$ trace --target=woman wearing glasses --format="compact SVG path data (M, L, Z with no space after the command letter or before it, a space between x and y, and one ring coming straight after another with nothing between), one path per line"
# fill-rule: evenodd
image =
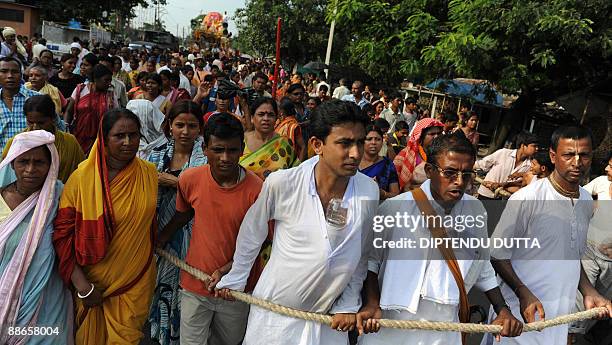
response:
M399 179L399 186L401 191L408 191L420 185L427 179L424 168L427 160L426 150L435 137L441 135L444 125L443 123L432 118L425 118L417 122L411 134L406 148L399 152L394 161L397 171Z
M378 155L383 145L383 131L374 125L369 125L366 129L366 134L364 154L359 166L360 172L374 179L377 183L380 189L380 201L393 197L399 194L399 186L398 177L394 163L389 158Z
M305 115L304 98L306 91L302 84L292 84L287 90L287 96L291 101L294 105L296 113L296 117L300 123L305 122Z

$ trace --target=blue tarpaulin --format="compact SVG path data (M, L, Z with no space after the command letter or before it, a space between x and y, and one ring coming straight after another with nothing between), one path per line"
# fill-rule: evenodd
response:
M468 98L475 102L502 107L503 105L503 98L502 94L495 90L493 86L484 81L476 83L459 80L438 79L426 85L427 88L438 90L455 97Z
M74 29L82 29L80 22L76 21L73 17L68 23L68 27Z

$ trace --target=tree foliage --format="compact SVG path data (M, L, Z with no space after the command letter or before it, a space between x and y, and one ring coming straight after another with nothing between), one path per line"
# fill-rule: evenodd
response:
M517 0L373 0L365 2L360 0L337 0L335 9L328 8L328 21L336 19L338 26L350 27L354 35L349 50L352 60L373 75L391 82L397 82L405 78L430 80L439 77L466 77L490 80L505 92L547 96L589 86L609 77L612 70L612 2L608 0L551 0L545 1Z
M281 50L284 61L305 63L314 60L322 61L325 57L329 28L325 21L328 0L247 0L244 8L238 9L235 15L235 20L240 34L236 39L236 45L246 52L259 56L275 56L276 28L277 18L282 17L282 29ZM342 54L346 40L346 33L341 30L337 30L333 53L335 57L342 58Z
M142 27L140 28L143 30L157 31L168 32L164 22L164 21L160 19L155 23L143 23Z
M206 15L207 14L201 14L191 19L190 24L192 33L196 28L198 28L199 27L203 19Z
M45 0L38 3L41 8L41 17L46 20L58 22L67 22L74 18L84 23L95 22L103 24L109 23L112 12L124 22L136 16L134 9L138 6L146 7L157 4L166 5L166 0L123 0L119 1L111 0L92 0L85 2L78 0ZM101 15L105 10L109 15L105 18Z

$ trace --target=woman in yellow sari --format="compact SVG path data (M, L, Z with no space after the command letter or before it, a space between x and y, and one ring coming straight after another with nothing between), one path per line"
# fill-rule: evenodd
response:
M59 271L65 283L73 287L76 310L76 345L107 344L138 344L143 335L142 329L148 314L155 286L156 270L153 255L153 240L157 190L157 171L153 165L136 157L140 138L140 124L136 115L126 109L116 109L104 114L96 142L89 156L69 178L61 198L53 236L53 240L59 259Z
M291 142L289 139L275 132L275 125L277 118L278 111L276 103L273 99L264 97L256 99L251 105L249 115L252 114L252 122L254 129L245 133L245 148L240 163L243 167L255 173L263 179L276 170L289 168L299 165L299 160Z
M278 110L276 102L270 98L262 97L255 100L245 113L246 123L252 123L254 129L245 132L244 140L245 144L243 155L240 160L240 165L256 174L261 178L264 179L271 173L278 170L294 167L299 165L300 161L291 141L286 137L279 134L275 131L275 126L278 116ZM269 235L262 247L260 255L263 265L267 264L271 250L273 234L272 232L273 226L270 225Z

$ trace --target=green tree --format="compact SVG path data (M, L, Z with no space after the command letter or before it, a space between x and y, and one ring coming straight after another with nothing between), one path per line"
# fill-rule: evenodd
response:
M550 0L546 1L524 0L373 0L366 2L358 0L337 0L336 12L328 8L328 20L337 19L337 25L352 27L354 36L348 49L353 61L372 74L395 84L403 78L429 80L439 77L468 77L488 80L503 92L520 95L517 105L517 111L535 103L572 90L587 88L606 79L612 67L612 3L608 0ZM498 144L505 139L502 132Z
M196 28L198 28L199 27L203 19L206 15L207 14L201 14L191 19L190 24L192 33Z
M167 0L124 0L120 1L108 0L94 0L85 2L78 0L45 0L39 2L41 17L46 20L58 22L67 22L73 18L79 20L84 24L91 22L95 22L103 24L109 24L111 17L111 13L114 13L116 17L120 18L122 23L127 23L128 20L136 16L134 9L138 6L147 7L151 5L165 5ZM106 18L101 15L105 10L108 14Z
M246 52L258 56L275 56L276 28L277 18L282 17L281 50L283 57L283 61L304 63L314 60L322 61L325 56L329 31L329 26L325 21L328 0L247 0L244 8L238 9L235 15L239 36L235 38L236 45ZM333 54L335 62L342 58L347 35L344 30L337 30Z
M164 22L162 20L158 20L158 23L143 23L141 30L162 31L167 32Z

